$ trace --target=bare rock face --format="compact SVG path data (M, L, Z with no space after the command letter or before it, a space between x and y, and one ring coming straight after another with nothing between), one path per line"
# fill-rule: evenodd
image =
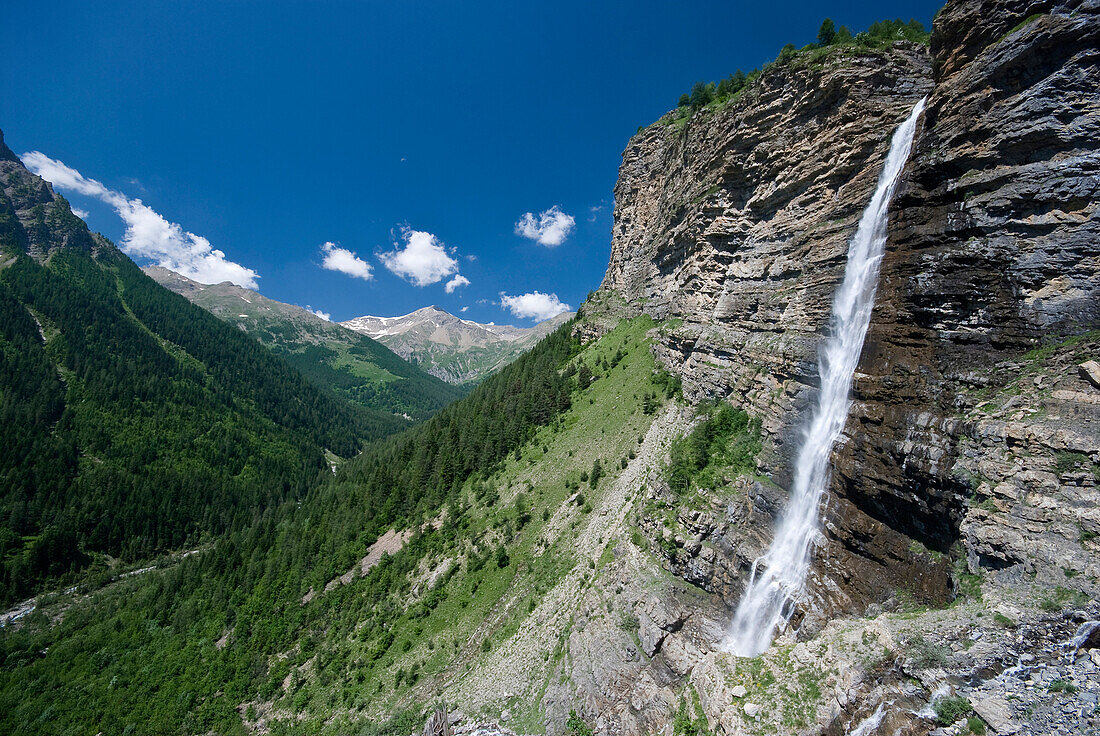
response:
M89 233L84 225L72 212L67 201L53 191L51 184L30 173L6 144L0 130L0 206L0 248L24 252L39 261L45 260L50 254L65 248L95 252L103 246L102 239Z
M962 541L973 573L990 570L1065 584L1064 570L1095 573L1096 563L1081 531L1096 525L1097 482L1092 473L1100 447L1100 394L1078 373L1077 363L1100 354L1093 330L1100 327L1100 99L1100 3L950 2L936 19L932 42L935 80L922 131L894 206L875 310L855 384L857 403L835 460L834 490L843 500L832 511L837 524L849 505L931 550L946 552Z
M791 461L817 383L816 353L845 264L847 246L882 168L892 132L923 95L929 102L894 204L875 312L856 378L853 413L836 450L824 545L817 549L811 585L810 633L835 611L857 612L902 593L932 604L950 600L953 585L947 552L964 552L972 571L1066 583L1064 575L1097 574L1092 540L1100 527L1096 473L1100 450L1100 400L1077 366L1100 355L1095 331L1100 325L1100 93L1100 2L950 2L936 19L930 51L902 41L883 52L835 53L814 67L796 62L772 68L723 110L703 110L683 125L655 125L635 136L625 152L617 187L611 261L598 298L626 314L644 312L659 320L657 358L683 379L688 398L727 397L762 419L765 442L758 469L783 489L791 482ZM767 504L748 523L716 517L670 556L670 570L732 602L742 586L747 557L770 532L776 509ZM707 548L736 550L702 559Z
M626 151L617 187L611 261L601 289L604 299L665 321L659 336L658 359L684 379L685 394L691 399L726 395L763 420L766 441L760 469L782 487L788 485L801 422L817 380L816 351L830 314L832 295L843 274L848 242L875 187L894 130L931 86L931 61L925 48L901 41L888 50L831 54L819 68L797 62L770 70L724 110L698 112L681 130L657 124L634 138ZM705 558L683 544L670 558L670 569L694 583L736 601L754 556L764 548L784 496L744 490L745 504L713 499L715 513L728 505L735 517L701 526L702 548L718 552ZM871 519L843 516L839 524L847 538L872 549L876 570L856 577L877 582L880 571L910 560L907 541ZM929 582L925 597L942 600L949 592L944 574ZM851 607L852 601L845 596L826 608Z

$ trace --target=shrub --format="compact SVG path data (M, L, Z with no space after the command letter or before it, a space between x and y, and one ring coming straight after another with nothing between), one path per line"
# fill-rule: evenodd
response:
M570 736L593 736L593 730L577 713L575 709L571 709L569 716L566 723L566 728Z
M1091 462L1087 456L1081 453L1064 451L1060 451L1055 454L1055 463L1057 474L1062 475L1072 472L1079 467L1086 469L1091 468Z
M683 492L702 477L706 483L714 480L703 473L711 466L727 468L735 474L751 472L755 467L755 457L760 448L759 421L751 420L748 414L723 402L716 408L711 409L708 417L697 425L688 436L674 442L671 450L667 478L670 486L677 492Z
M912 19L907 22L900 19L873 22L867 30L854 35L845 25L837 28L833 20L826 18L818 31L817 44L809 44L804 51L833 46L853 44L866 47L884 46L902 40L925 44L929 44L930 34L919 21ZM747 75L740 71L717 83L696 82L690 93L684 93L679 97L678 108L690 108L695 111L715 100L723 101L731 98L761 73L757 69ZM793 44L787 44L781 51L777 60L782 63L798 55Z
M936 701L933 705L933 710L936 716L936 722L944 726L953 724L961 718L972 714L972 708L969 702L965 697L957 696L948 696Z
M618 624L620 629L630 632L638 630L639 624L638 618L629 610L624 610L620 612Z
M599 458L596 458L593 463L592 469L590 475L590 485L594 490L597 486L599 481L603 474L602 466Z
M906 653L918 667L925 668L945 665L950 653L946 647L929 641L919 634L915 634L906 641Z

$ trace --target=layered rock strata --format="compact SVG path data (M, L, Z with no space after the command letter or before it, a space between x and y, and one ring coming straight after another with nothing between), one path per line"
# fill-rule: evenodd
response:
M932 43L935 82L923 128L894 208L875 312L854 388L858 401L847 428L848 440L835 454L837 513L852 505L887 527L942 553L960 542L972 573L998 571L1054 583L1096 592L1097 560L1088 536L1098 530L1096 467L1100 450L1100 394L1080 373L1076 364L1099 353L1094 331L1100 327L1100 102L1100 3L997 3L976 1L950 3L936 19ZM844 514L830 515L836 525Z
M716 589L733 602L749 565L768 537L791 477L791 461L817 380L815 352L827 328L833 293L842 276L847 245L881 169L891 133L919 97L928 95L928 108L894 204L875 314L855 382L856 405L836 450L824 545L818 547L810 591L808 635L828 616L903 596L938 604L952 597L951 559L965 559L971 571L1061 582L1095 567L1096 479L1100 434L1099 396L1073 363L1096 355L1088 333L1100 326L1098 186L1100 4L1090 3L972 2L951 2L936 19L930 52L901 41L885 52L845 53L773 69L726 108L698 113L683 125L655 125L634 138L626 150L617 189L611 261L600 291L604 301L666 321L656 335L661 363L683 376L687 397L723 396L762 418L766 442L758 467L778 488L716 489L699 542L731 551L698 564L673 552L669 567L685 577L720 580Z

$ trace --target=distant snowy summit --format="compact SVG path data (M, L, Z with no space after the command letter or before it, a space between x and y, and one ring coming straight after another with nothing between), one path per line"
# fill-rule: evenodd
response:
M529 328L479 323L462 319L434 306L427 306L404 316L390 317L363 316L341 323L345 327L376 339L404 358L418 363L422 369L446 381L457 384L478 381L519 357L546 335L573 316L572 312L562 314Z

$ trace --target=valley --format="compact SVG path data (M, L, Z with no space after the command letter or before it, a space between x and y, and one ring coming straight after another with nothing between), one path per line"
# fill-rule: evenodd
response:
M161 267L149 266L142 270L157 282L257 339L315 383L365 408L388 411L411 420L422 420L463 394L463 390L454 388L418 369L370 338L358 335L303 308L269 299L256 292L230 283L203 285Z
M399 317L359 317L338 324L229 282L206 286L159 266L138 267L5 147L0 148L0 414L7 441L0 456L4 608L0 623L0 726L13 733L116 733L633 736L934 736L1095 733L1100 715L1100 368L1100 91L1100 6L1093 2L948 0L927 32L918 22L880 21L861 34L823 22L817 44L784 48L772 64L684 94L679 106L628 138L615 187L609 261L601 283L577 309L520 329L463 319L432 305ZM433 286L455 299L461 253L409 229L437 271L415 271L410 249L375 255L408 289ZM514 225L544 258L580 225L556 207ZM381 289L369 263L347 250L359 289ZM470 257L461 262L466 288L478 278Z

